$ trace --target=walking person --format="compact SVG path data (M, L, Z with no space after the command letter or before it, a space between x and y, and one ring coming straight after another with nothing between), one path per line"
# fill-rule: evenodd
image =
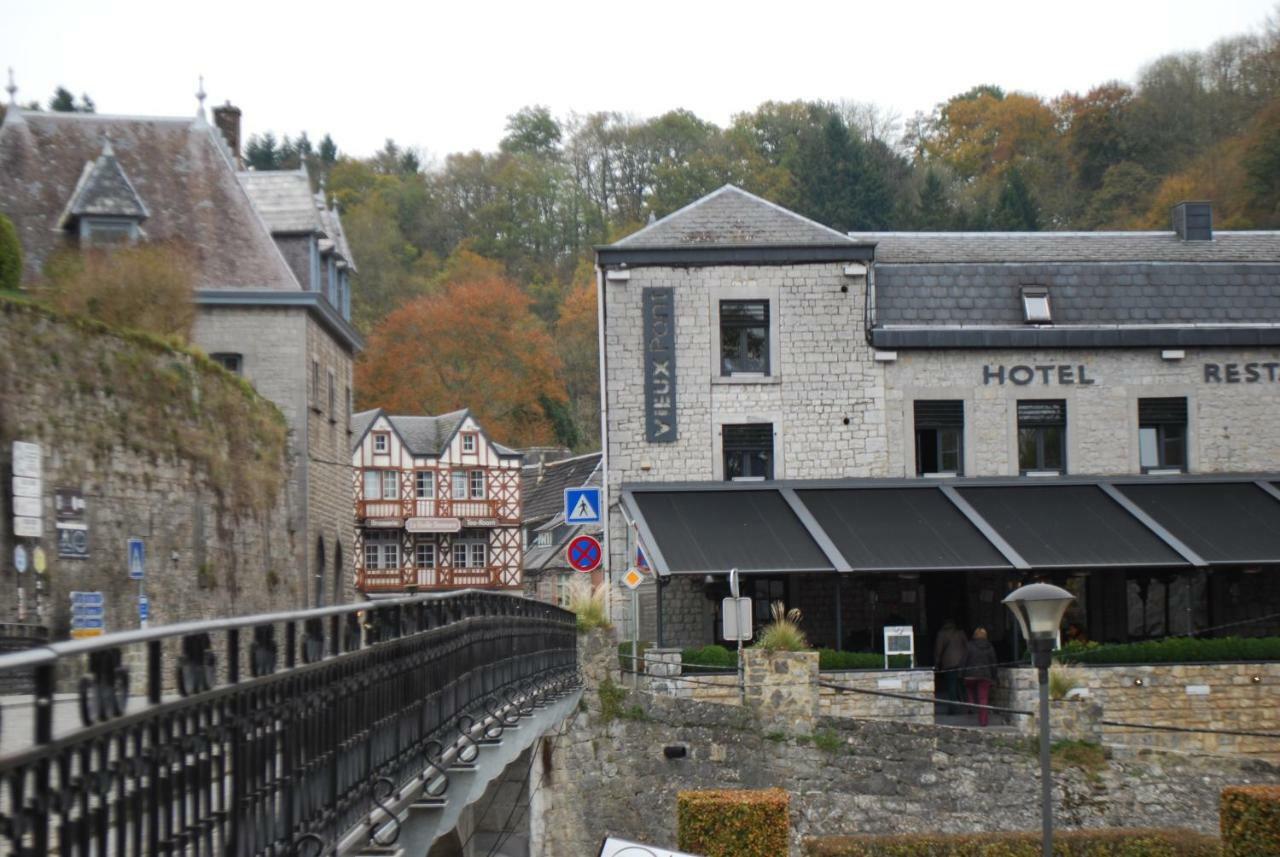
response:
M994 647L988 640L985 628L979 627L974 631L972 640L968 641L963 662L964 682L969 703L985 706L989 704L991 688L995 685L997 676L996 665L998 661ZM978 722L981 727L987 727L989 720L989 710L981 707L978 711Z
M967 639L965 633L953 621L949 620L944 623L935 640L935 671L942 680L943 698L947 700L946 713L952 715L959 713L958 707L950 703L963 701L961 674L959 669L963 666L967 650Z

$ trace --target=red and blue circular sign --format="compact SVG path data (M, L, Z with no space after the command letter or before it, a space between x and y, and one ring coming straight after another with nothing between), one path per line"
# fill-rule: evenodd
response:
M580 535L571 541L566 550L566 556L569 563L575 570L585 573L592 572L600 566L602 559L602 551L600 543L597 539L589 535Z

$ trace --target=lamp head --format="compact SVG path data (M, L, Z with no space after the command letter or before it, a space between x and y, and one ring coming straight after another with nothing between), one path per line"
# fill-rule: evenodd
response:
M1025 639L1032 641L1053 640L1058 632L1063 615L1074 598L1070 592L1058 586L1042 583L1034 583L1019 588L1004 598L1003 602L1017 618Z

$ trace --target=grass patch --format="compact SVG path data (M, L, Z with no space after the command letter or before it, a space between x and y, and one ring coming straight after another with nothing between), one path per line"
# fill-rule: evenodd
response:
M1069 767L1074 767L1083 771L1092 778L1096 778L1109 767L1109 754L1100 744L1078 740L1061 740L1051 743L1051 760L1056 770L1062 770Z
M812 736L814 746L823 751L829 753L836 753L841 752L844 748L844 742L837 733L827 730L821 730Z
M628 693L624 688L614 683L611 678L606 677L601 683L598 690L601 707L601 716L603 721L607 723L624 716L624 708L623 704L627 697Z
M770 731L763 736L769 741L776 743L780 743L785 742L787 738L787 734L782 731Z

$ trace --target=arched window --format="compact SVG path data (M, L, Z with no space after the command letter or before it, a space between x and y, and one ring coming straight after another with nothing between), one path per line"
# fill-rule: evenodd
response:
M315 606L324 606L325 602L324 587L324 580L326 568L326 557L324 537L322 535L317 537L315 588Z

